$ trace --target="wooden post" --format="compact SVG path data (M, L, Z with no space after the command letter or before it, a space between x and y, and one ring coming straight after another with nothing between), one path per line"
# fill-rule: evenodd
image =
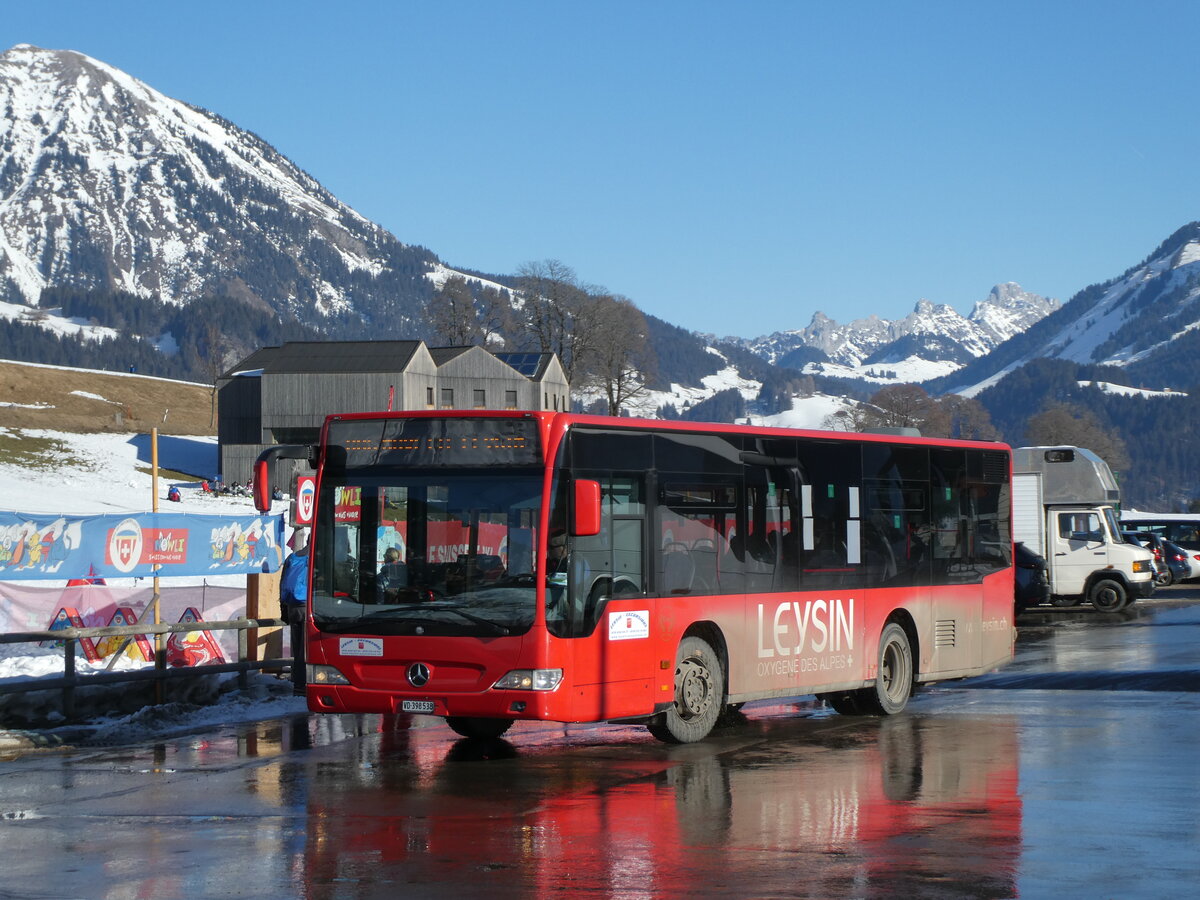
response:
M271 573L252 573L247 575L246 618L281 618L280 593L281 570ZM279 627L249 629L247 633L247 658L252 661L282 658L283 654L283 630Z
M152 512L157 514L159 510L158 495L158 430L155 426L151 431L152 499ZM152 602L154 626L161 624L161 603L159 567L156 563L154 567ZM165 651L163 635L155 633L154 643L154 667L160 672L165 670ZM156 679L154 687L155 703L162 704L164 697L164 684L162 679Z

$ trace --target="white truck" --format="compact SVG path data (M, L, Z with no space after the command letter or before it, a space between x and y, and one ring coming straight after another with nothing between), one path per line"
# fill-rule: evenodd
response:
M1013 448L1012 510L1013 538L1045 558L1053 606L1074 606L1086 599L1099 611L1117 612L1140 597L1149 597L1154 592L1154 566L1152 552L1123 539L1118 518L1119 489L1109 466L1091 450L1069 446Z

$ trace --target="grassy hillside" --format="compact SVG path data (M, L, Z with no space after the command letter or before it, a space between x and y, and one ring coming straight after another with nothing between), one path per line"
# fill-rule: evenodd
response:
M117 433L148 433L156 426L162 435L216 435L216 422L211 390L208 386L141 376L80 369L40 367L23 363L0 361L0 428L43 429L80 433L112 432Z

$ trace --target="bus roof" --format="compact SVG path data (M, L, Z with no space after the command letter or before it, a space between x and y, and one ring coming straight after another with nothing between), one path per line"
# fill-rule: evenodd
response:
M802 429L774 426L617 417L572 413L522 410L410 410L333 414L327 417L326 422L371 419L432 418L532 418L538 421L543 435L548 438L552 433L560 433L574 426L641 431L718 434L842 441L858 441L938 447L972 448L1005 452L1011 449L1008 444L994 441L970 440L863 432L849 432L815 429Z

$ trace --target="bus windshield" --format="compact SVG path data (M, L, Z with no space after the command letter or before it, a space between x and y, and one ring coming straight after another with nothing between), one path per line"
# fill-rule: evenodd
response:
M426 474L403 471L395 475L355 473L323 479L318 500L311 614L318 629L328 633L497 636L522 633L531 627L535 613L535 547L542 486L541 470L505 471L502 477L473 470L442 469Z

